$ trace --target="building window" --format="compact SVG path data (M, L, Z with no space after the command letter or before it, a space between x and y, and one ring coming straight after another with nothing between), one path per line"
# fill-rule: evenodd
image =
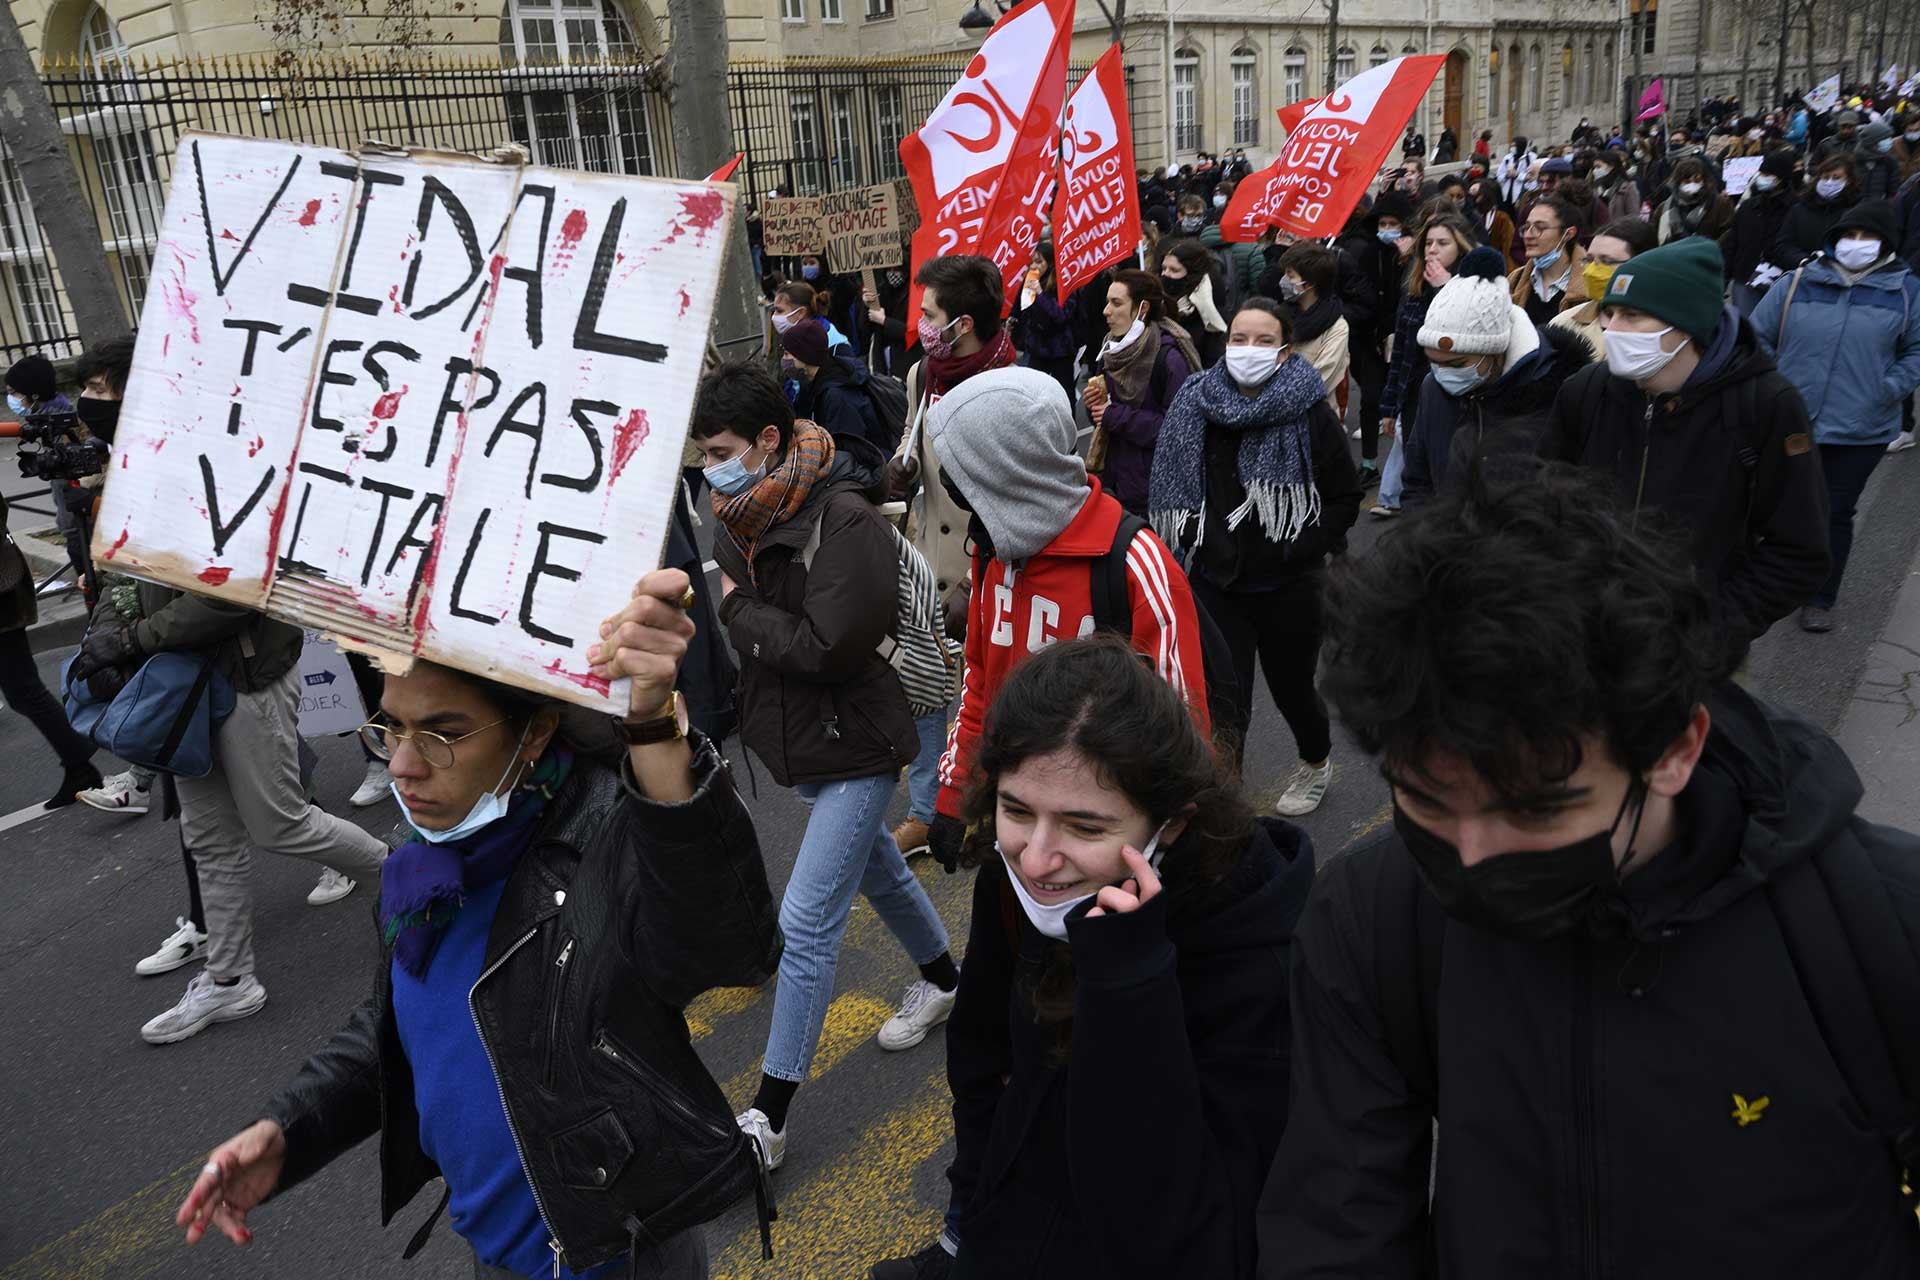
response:
M1601 68L1600 72L1602 88L1600 98L1610 105L1620 89L1615 76L1614 49L1614 42L1610 39L1601 42Z
M1307 55L1305 50L1296 44L1288 47L1283 58L1283 94L1288 104L1299 101L1305 97Z
M1372 48L1369 55L1369 68L1382 66L1391 59L1391 54L1389 50L1384 44L1376 43Z
M1650 54L1655 52L1657 31L1657 0L1629 0L1632 26L1629 41L1630 49L1632 40L1639 39L1641 53Z
M806 19L805 0L782 0L782 9L783 21L790 23L804 23Z
M879 147L875 160L876 179L882 180L903 176L904 170L899 158L899 146L908 131L902 89L898 85L876 87L873 92Z
M1508 110L1511 115L1521 110L1522 104L1523 51L1517 43L1510 46L1507 58L1508 77L1507 98Z
M1200 145L1197 74L1198 55L1189 51L1182 51L1176 54L1174 62L1174 97L1175 151L1196 151Z
M5 327L33 344L54 344L66 336L58 293L47 257L45 243L12 157L0 152L0 261L5 263L4 291L10 301L12 321Z
M638 88L537 88L539 78L525 78L526 90L509 89L505 96L510 130L538 163L603 172L651 175L658 171L656 157L664 113L647 92ZM508 68L632 58L637 49L630 25L609 0L509 0L502 15L500 54ZM511 73L506 83L517 83Z
M1596 51L1594 40L1588 39L1585 44L1582 62L1583 87L1582 102L1593 103L1598 100Z
M824 188L825 170L823 162L816 100L809 96L796 96L791 101L793 145L793 172L795 193L802 195L819 194Z
M1494 58L1489 60L1488 111L1490 117L1498 114L1500 107L1501 89L1500 72L1497 60L1499 51L1495 49Z
M821 14L823 22L832 23L843 23L842 0L821 0Z
M135 315L143 301L150 256L166 196L148 130L145 112L131 77L130 52L109 16L96 3L85 14L79 47L84 98L117 110L90 112L74 119L78 134L87 138L107 222L108 248L116 259Z
M1562 107L1570 105L1574 102L1574 74L1575 56L1572 44L1569 39L1560 51L1561 87Z
M1528 110L1538 113L1543 109L1544 75L1541 46L1537 43L1529 46L1527 71L1528 81Z
M1232 145L1241 146L1257 145L1258 141L1258 99L1256 74L1257 68L1256 57L1252 50L1242 47L1233 53L1230 64L1233 114Z
M861 186L861 157L857 125L858 111L853 92L847 91L834 91L829 96L830 133L832 146L830 168L835 184L842 187Z
M866 0L865 11L865 18L870 21L890 18L894 17L894 7L893 0Z
M1335 79L1336 85L1350 80L1355 75L1357 55L1353 48L1342 46L1337 53L1335 61Z

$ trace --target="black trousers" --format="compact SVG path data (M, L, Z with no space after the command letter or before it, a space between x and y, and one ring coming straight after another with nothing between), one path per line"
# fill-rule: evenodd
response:
M1319 574L1307 574L1280 589L1247 593L1222 591L1198 575L1191 581L1195 596L1226 637L1237 675L1239 723L1251 723L1256 656L1271 695L1294 737L1301 760L1318 764L1331 754L1330 722L1327 709L1315 686L1322 631L1321 582Z
M1823 444L1819 446L1822 468L1828 491L1829 503L1831 568L1827 580L1809 603L1830 610L1835 604L1848 562L1854 531L1854 518L1858 502L1872 473L1886 456L1886 445L1843 445Z
M40 679L25 627L0 632L0 698L31 722L56 753L64 767L74 768L86 763L95 752L94 744L71 728L60 703Z
M1360 398L1361 458L1370 462L1376 460L1378 449L1380 410L1388 364L1380 353L1378 346L1369 341L1356 341L1350 345L1351 378L1359 385Z

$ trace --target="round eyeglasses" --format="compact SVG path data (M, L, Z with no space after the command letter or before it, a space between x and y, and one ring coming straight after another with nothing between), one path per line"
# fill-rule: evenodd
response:
M433 731L419 730L404 734L392 725L371 721L360 726L357 732L367 749L380 759L390 760L401 742L411 742L427 764L434 769L444 769L453 766L455 757L453 748L459 743L507 722L505 717L451 739Z

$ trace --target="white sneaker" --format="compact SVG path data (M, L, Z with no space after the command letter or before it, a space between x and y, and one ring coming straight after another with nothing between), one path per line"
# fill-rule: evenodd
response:
M1400 509L1396 507L1390 507L1381 502L1370 509L1370 514L1377 518L1392 518L1400 515Z
M138 976L154 976L175 970L203 957L208 941L208 934L199 930L187 918L176 918L177 930L163 942L155 952L136 963L135 971Z
M190 981L181 1000L172 1008L146 1023L141 1029L142 1038L153 1045L170 1044L192 1037L211 1023L241 1019L259 1012L266 1002L267 992L253 975L246 975L230 986L219 986L207 971L203 970Z
M1297 767L1275 807L1278 813L1285 816L1302 816L1313 812L1322 802L1331 777L1331 758L1318 769L1303 762Z
M369 807L391 796L391 777L387 763L375 760L368 763L363 780L349 798L349 805L354 808Z
M931 1029L949 1019L958 991L943 991L934 983L916 978L907 988L900 1007L878 1032L877 1039L882 1050L899 1051L916 1046L924 1040Z
M137 786L131 770L106 778L99 787L80 791L76 795L80 801L98 810L129 815L144 815L150 811L150 789Z
M1890 454L1906 451L1914 448L1916 443L1915 434L1911 432L1901 432L1888 446L1886 451Z
M305 899L310 906L322 906L337 902L352 893L358 882L330 868L323 868L317 883Z
M736 1116L736 1125L754 1141L762 1164L768 1174L777 1170L784 1159L786 1139L784 1132L774 1130L768 1117L757 1108L751 1108Z

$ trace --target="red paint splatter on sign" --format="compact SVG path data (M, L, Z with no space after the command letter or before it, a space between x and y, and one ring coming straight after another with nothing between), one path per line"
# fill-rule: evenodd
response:
M230 567L222 566L210 566L196 575L199 580L210 585L217 586L224 585L228 580L232 571Z
M264 445L264 441L262 437L256 436L251 442L248 447L248 455L250 458L255 456Z
M588 221L583 210L576 208L570 211L563 221L560 234L562 247L576 247L587 231Z
M687 289L683 286L678 291L680 302L678 313L678 317L684 317L692 306L692 299Z
M199 340L197 317L194 308L199 299L197 294L187 288L185 282L185 267L183 262L176 261L176 269L170 279L163 281L161 291L164 306L172 319L187 321L191 340L197 344Z
M170 334L163 335L163 359L166 357L170 348Z
M404 385L401 389L383 394L376 401L372 410L373 416L378 419L392 419L397 412L402 397L411 389Z
M309 200L306 204L303 212L298 219L298 225L311 227L315 224L322 202L319 198Z
M685 230L690 229L696 233L699 243L704 243L706 233L724 220L727 214L727 204L720 192L704 191L680 192L681 214L686 226L676 219L663 243L670 244L678 240Z
M238 398L241 394L242 388L237 382L230 393L230 398Z
M604 696L609 692L610 686L608 679L590 673L579 673L563 670L559 659L555 659L543 669L550 674L558 676L584 688Z
M625 466L650 433L650 426L644 409L634 409L615 429L609 482L618 480Z
M220 238L228 241L238 241L238 237L233 234L230 229L222 229Z
M112 560L117 551L125 545L129 538L129 529L124 526L122 531L103 557L108 560Z

